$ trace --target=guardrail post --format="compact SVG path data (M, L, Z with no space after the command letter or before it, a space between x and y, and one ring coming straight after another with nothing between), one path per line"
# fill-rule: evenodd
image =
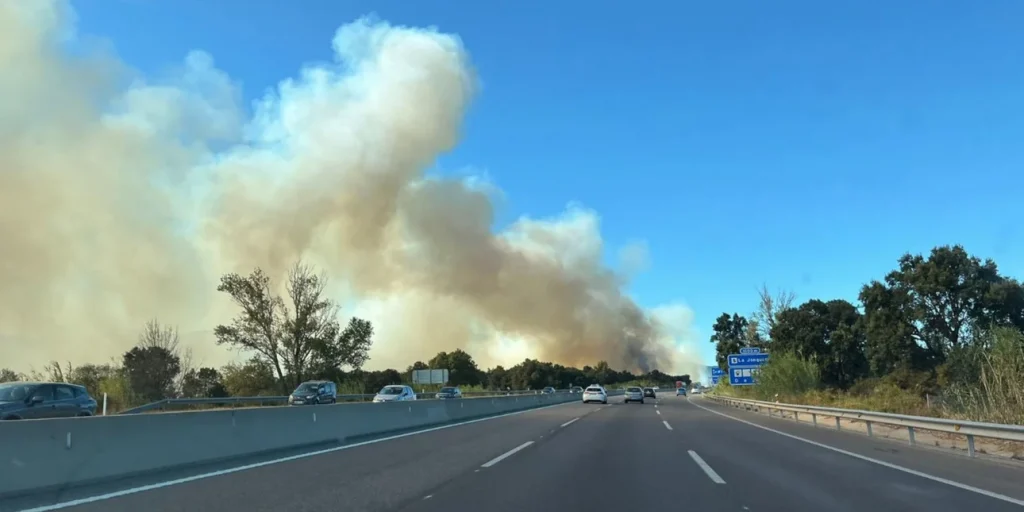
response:
M866 424L867 434L869 437L873 437L872 425L872 421L867 421L865 422Z
M913 446L914 445L916 444L914 427L910 426L908 428L909 440L909 444Z
M817 427L817 415L813 413L811 414L812 418L812 423L814 427Z
M799 419L799 414L797 411L793 411L793 416L795 421L797 422L801 421Z
M839 418L838 416L834 418L837 432L838 431L841 430L841 425L840 416Z
M967 438L968 454L971 458L976 456L974 437L972 434L967 434Z

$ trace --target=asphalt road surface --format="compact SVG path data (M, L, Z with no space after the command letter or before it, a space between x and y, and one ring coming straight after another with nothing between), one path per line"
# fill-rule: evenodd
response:
M710 511L985 511L1024 510L1024 463L967 458L958 454L805 425L721 406L706 398L665 396L645 404L624 404L615 396L609 405L568 404L375 442L282 462L263 461L264 465L239 471L224 467L213 473L189 475L193 480L169 485L163 480L132 481L52 496L40 496L0 505L0 510L65 510L77 512L286 512L391 511L417 512L561 510L594 512L631 510Z

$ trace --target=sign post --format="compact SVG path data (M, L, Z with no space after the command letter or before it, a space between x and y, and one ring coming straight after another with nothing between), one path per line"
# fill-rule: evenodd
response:
M711 377L712 385L716 385L721 379L725 374L725 373L720 367L716 366L710 366L708 367Z
M732 354L727 357L727 361L729 369L729 383L733 386L745 386L754 385L756 381L756 377L761 367L769 361L769 354L762 352L758 347L744 347L740 349L739 354Z

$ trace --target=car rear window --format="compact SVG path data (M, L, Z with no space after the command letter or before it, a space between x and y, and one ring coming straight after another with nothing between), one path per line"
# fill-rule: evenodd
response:
M631 387L633 388L628 388L628 391L631 392L640 392L641 390L640 388L636 387Z
M603 391L599 388L591 387L592 388L587 388L586 392L599 392Z

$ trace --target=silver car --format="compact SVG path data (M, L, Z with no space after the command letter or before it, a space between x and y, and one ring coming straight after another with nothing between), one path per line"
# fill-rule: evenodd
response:
M630 387L625 390L625 403L635 402L644 403L644 394L642 388L638 387Z
M402 401L413 401L417 399L416 394L410 386L400 385L388 385L381 389L381 391L373 398L373 402L380 403Z

